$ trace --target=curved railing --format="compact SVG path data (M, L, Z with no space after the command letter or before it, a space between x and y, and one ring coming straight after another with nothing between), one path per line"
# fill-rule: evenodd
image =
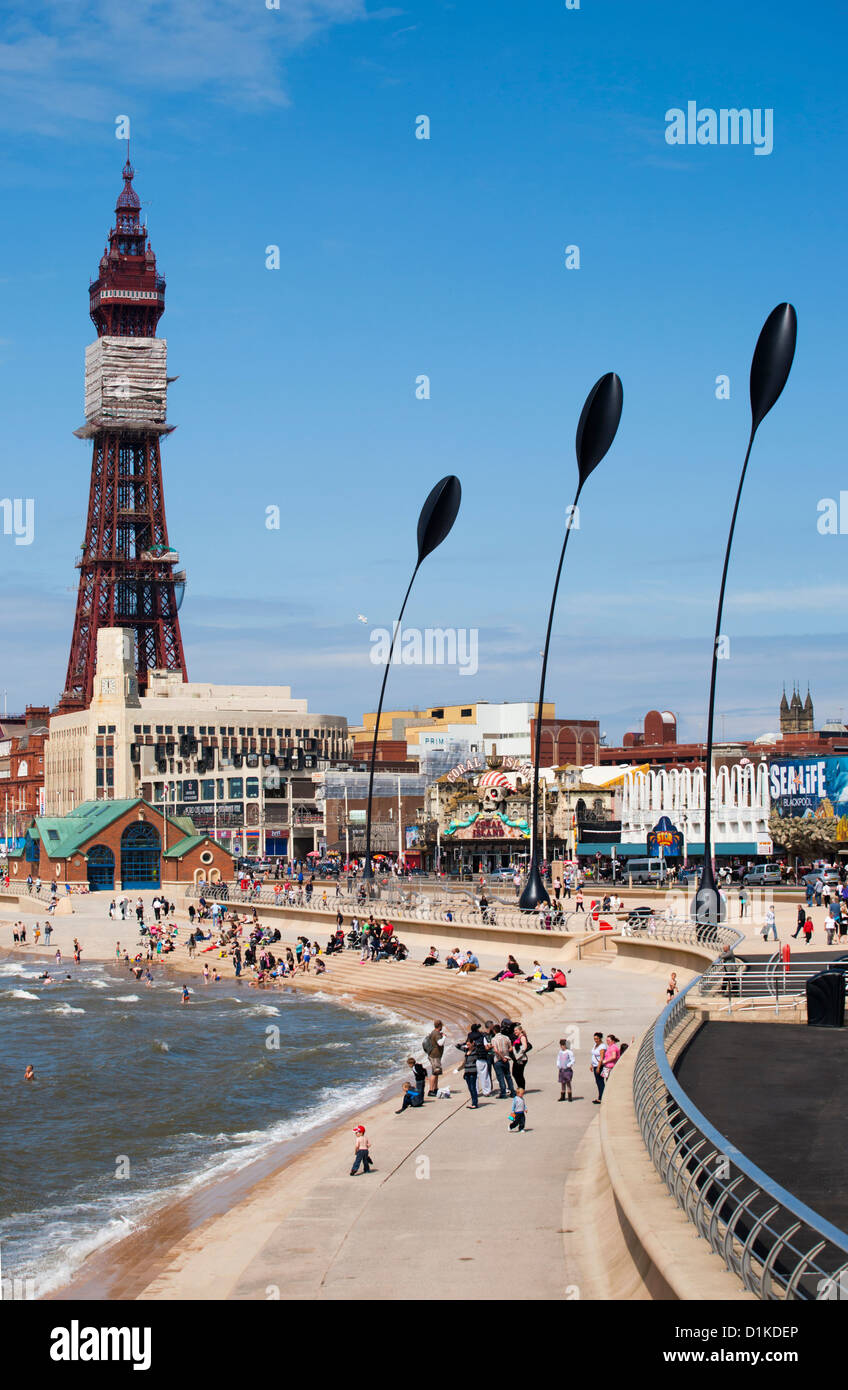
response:
M383 889L378 897L361 899L358 893L327 893L325 902L323 890L314 892L309 899L301 887L290 896L267 885L243 890L235 884L204 884L187 886L186 896L195 899L200 897L251 907L274 906L292 911L305 910L324 912L332 919L339 910L346 916L367 914L372 911L380 917L395 914L411 920L441 925L489 926L522 932L546 930L565 935L598 931L598 923L589 912L568 911L548 929L537 915L519 912L513 904L491 899L488 908L483 912L468 893L418 893L395 889Z
M848 1236L779 1185L729 1142L693 1104L676 1077L667 1053L687 1017L687 994L699 985L700 975L662 1011L640 1045L633 1078L633 1100L642 1136L656 1170L680 1208L749 1292L764 1300L816 1300L848 1296Z

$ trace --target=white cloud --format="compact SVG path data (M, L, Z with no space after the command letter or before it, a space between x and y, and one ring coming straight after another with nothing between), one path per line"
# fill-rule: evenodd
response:
M332 25L392 16L396 11L367 12L366 0L280 0L280 11L267 9L261 0L235 0L213 4L195 0L36 0L7 25L0 49L0 120L7 127L54 134L68 134L68 122L112 119L124 109L115 107L116 91L129 94L168 91L184 93L198 91L245 106L288 104L280 67L285 54Z
M831 612L841 611L848 603L848 585L831 584L814 586L799 586L751 591L728 595L727 602L728 607L750 610L826 611Z

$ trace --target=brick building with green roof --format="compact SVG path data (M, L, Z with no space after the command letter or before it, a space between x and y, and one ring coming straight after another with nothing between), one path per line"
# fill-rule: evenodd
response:
M116 891L150 889L205 880L209 882L227 881L233 877L233 859L229 851L207 834L198 832L189 817L166 815L162 809L138 798L133 799L83 802L65 817L37 816L26 829L24 845L9 856L9 880L20 883L37 876L44 883L87 884L91 890Z

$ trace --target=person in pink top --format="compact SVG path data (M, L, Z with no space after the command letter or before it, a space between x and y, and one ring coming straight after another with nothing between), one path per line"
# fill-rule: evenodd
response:
M608 1034L606 1039L604 1055L604 1062L602 1074L604 1081L608 1082L610 1076L615 1066L621 1055L621 1048L619 1039L614 1034Z

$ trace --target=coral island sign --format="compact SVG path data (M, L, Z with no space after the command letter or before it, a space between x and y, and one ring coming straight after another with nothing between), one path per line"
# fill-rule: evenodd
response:
M488 765L484 757L480 755L473 755L465 761L457 765L445 775L447 781L452 782L466 779L470 776L487 770ZM525 760L518 757L502 757L497 760L497 771L517 771L527 774L531 772L530 765Z
M478 812L463 821L451 821L445 835L458 840L466 840L486 838L516 840L529 838L529 826L526 820L512 820L500 813L484 813Z

